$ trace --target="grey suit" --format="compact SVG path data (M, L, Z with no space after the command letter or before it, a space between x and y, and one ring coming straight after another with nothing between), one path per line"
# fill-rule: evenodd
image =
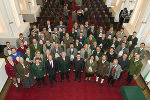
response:
M134 57L136 53L139 54L140 54L140 58L141 60L145 58L146 53L145 49L140 50L140 47L136 47L133 53Z
M10 46L10 48L8 49L6 46L4 49L4 54L5 56L9 56L8 51L8 50L12 50L11 49L11 48L15 48L15 46Z
M118 54L119 54L119 53L122 49L121 45L120 45L116 48L115 53ZM123 55L124 53L128 54L128 52L129 52L127 48L124 48L123 51Z
M82 48L80 52L81 56L81 58L85 59L84 54L86 50L83 48ZM92 53L90 48L87 49L88 55L88 59Z
M83 34L84 37L87 37L87 31L84 27L82 32L81 29L79 27L77 36L79 36L80 32L84 33Z
M77 54L77 49L75 48L73 48L73 51L71 55L71 49L69 47L67 50L67 56L70 57L71 57L72 54L75 58Z
M56 48L53 48L51 51L51 53L53 56L54 57L57 52L56 53ZM61 49L59 46L58 51L59 56L61 52L63 52L62 48Z
M18 49L19 47L19 46L22 41L22 39L21 41L19 37L16 41L16 45ZM25 37L23 37L23 41L25 42L26 40L28 46L29 42L29 39Z
M121 67L118 63L117 67L115 67L115 72L113 78L114 79L118 79L120 76L121 71ZM108 76L110 76L112 68L114 67L112 62L111 64L110 62L110 68L108 74Z
M43 51L45 55L46 53L47 48L48 49L45 43L43 46ZM54 47L54 44L52 43L50 43L50 50L49 48L50 52Z

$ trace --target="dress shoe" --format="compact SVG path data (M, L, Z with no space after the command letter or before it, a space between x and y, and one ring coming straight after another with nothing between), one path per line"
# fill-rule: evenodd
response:
M80 78L78 81L79 82L81 82Z
M113 87L112 83L111 85L111 89Z
M87 80L84 80L85 83Z
M70 82L70 80L66 80L69 82Z
M19 89L19 87L16 87L16 91L20 90Z
M63 80L60 80L61 84Z
M98 82L94 81L94 85L95 84Z
M88 80L89 83L91 80Z
M106 86L110 85L108 84L110 83L106 83Z
M118 84L120 84L120 80L118 80Z
M123 79L122 81L127 81L127 79Z
M100 83L100 87L103 87L103 83Z
M40 88L41 88L41 86L37 86Z

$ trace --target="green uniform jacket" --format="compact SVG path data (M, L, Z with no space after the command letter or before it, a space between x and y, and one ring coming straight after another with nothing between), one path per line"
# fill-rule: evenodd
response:
M88 59L85 64L85 69L86 73L89 73L88 70L90 66L90 59ZM95 62L94 60L93 63L91 67L92 67L92 72L90 73L94 74L96 70L97 64L96 60Z
M35 55L36 50L33 44L32 44L29 46L31 55L34 57ZM43 53L43 49L41 44L37 43L37 50L41 51L39 52L42 53Z
M66 45L66 49L70 47L70 42L71 43L73 43L73 38L69 36L69 38L68 43L66 37L63 38L64 44L66 44ZM67 47L68 46L69 44L69 47Z
M24 56L24 60L26 60L26 58L29 58L29 60L33 60L34 56L33 58L33 55L30 54L30 58L25 52Z
M85 38L84 44L89 44L90 41L88 37L86 40ZM92 40L92 44L97 40L93 37Z
M64 72L62 73L67 73L71 66L69 57L65 57L65 62L62 58L61 56L58 60L59 68L58 66L59 71Z
M43 59L43 61L44 65L47 60L48 59L46 54L44 54Z
M31 67L31 72L33 76L37 78L41 78L44 77L44 76L46 73L45 67L43 63L41 62L40 61L39 68L38 68L34 62Z
M25 69L26 67L26 73L21 63L18 63L16 67L16 69L20 77L24 79L25 77L26 79L25 75L28 73L31 74L30 71L30 64L28 62L24 61Z
M140 59L139 61L138 61L134 63L135 58L133 56L130 60L129 68L128 71L130 75L135 75L133 74L138 75L139 74L143 65Z
M96 49L93 53L94 56L98 56L100 58L103 54L103 52L101 50L97 55L97 53Z

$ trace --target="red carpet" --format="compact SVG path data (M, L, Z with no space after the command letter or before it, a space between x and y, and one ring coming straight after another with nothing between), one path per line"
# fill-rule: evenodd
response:
M36 82L34 87L30 89L25 89L22 87L20 87L19 91L16 91L15 86L11 85L5 98L5 100L123 100L123 98L121 94L118 91L120 87L126 84L126 82L121 81L121 85L118 85L118 82L116 81L113 88L110 88L110 86L107 87L106 84L107 81L105 79L104 85L103 87L99 87L99 84L96 84L96 85L93 83L95 79L95 77L92 78L91 82L85 82L83 81L85 76L84 77L84 72L82 75L82 81L80 84L78 81L74 82L74 74L72 71L69 76L71 81L69 84L66 80L62 83L60 83L60 76L61 75L57 74L57 80L58 82L54 84L53 88L50 87L48 78L46 78L46 83L49 85L45 87L42 85L43 86L39 89ZM132 81L131 85L136 85L135 81ZM128 75L126 73L123 78L124 78Z

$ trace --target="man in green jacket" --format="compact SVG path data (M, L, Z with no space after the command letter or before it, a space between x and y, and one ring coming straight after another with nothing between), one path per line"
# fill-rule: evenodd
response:
M58 67L61 77L61 83L64 79L64 73L66 76L66 78L68 82L70 82L68 73L70 70L70 68L71 66L69 57L67 57L65 52L63 52L62 51L61 56L58 60L59 64L58 62L59 66L59 69Z
M43 54L43 49L41 44L38 43L36 39L33 39L33 43L29 46L31 55L34 57L35 55L36 50L39 50L41 54L42 52Z
M44 77L46 76L46 72L44 64L41 62L40 62L39 58L36 58L35 61L36 62L32 64L31 68L31 72L34 77L35 80L36 78L39 88L41 88L41 83L40 81L41 79L45 87L47 84L45 82Z
M128 82L127 84L128 86L131 82L133 78L133 76L137 76L140 72L143 65L140 59L140 55L138 54L136 54L134 58L133 56L130 60L128 72L128 76L126 80L124 80Z

